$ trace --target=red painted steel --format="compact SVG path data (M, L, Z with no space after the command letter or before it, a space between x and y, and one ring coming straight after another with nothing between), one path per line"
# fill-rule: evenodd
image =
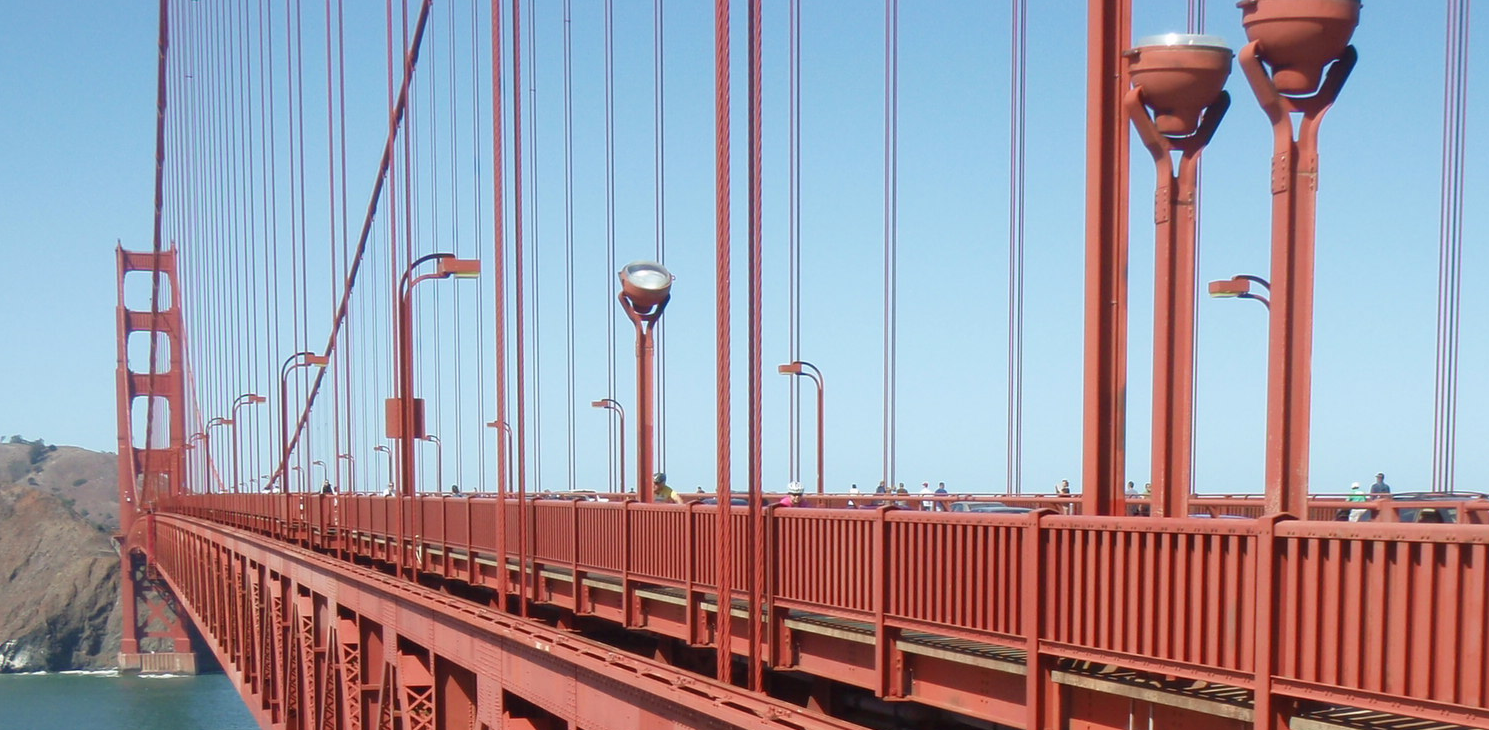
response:
M906 661L895 641L906 632L922 632L1016 650L1040 657L1042 675L1062 661L1080 660L1241 687L1289 703L1305 700L1335 703L1463 724L1489 723L1489 681L1481 662L1489 616L1489 536L1475 525L1176 519L1066 516L1043 510L1023 515L949 514L882 507L874 510L767 509L769 621L782 620L791 611L869 625L877 650L872 686L884 698L911 693L898 668ZM642 598L636 591L681 589L690 614L716 590L714 506L541 500L531 504L536 599L584 614L596 605L552 576L566 574L608 581L625 593L637 624L668 607ZM426 496L421 570L492 587L502 571L493 564L462 568L471 553L501 563L493 523L497 498ZM314 523L330 510L340 515L336 531L314 531L312 547L386 560L390 541L388 497L311 495L298 507ZM170 508L178 513L281 539L289 535L276 499L265 495L206 495L180 498ZM743 534L748 510L734 507L730 568L737 573L748 568ZM770 667L790 666L791 641L767 623ZM734 651L746 654L745 634L735 634ZM1046 694L1031 690L1030 703L1050 703Z
M1086 238L1083 454L1084 505L1086 514L1118 514L1122 511L1125 452L1127 341L1127 261L1129 160L1127 122L1120 103L1128 88L1127 70L1119 55L1131 45L1131 0L1089 0L1087 4L1088 34L1087 44Z
M1229 95L1220 89L1229 70L1232 52L1209 46L1162 46L1132 49L1127 55L1134 86L1124 97L1124 109L1156 164L1155 215L1154 335L1151 480L1153 516L1187 516L1192 483L1194 360L1194 311L1198 172L1199 158L1229 106ZM1178 104L1196 113L1192 122L1168 131L1159 124L1170 117L1160 116ZM1174 171L1173 152L1180 152L1178 170ZM1153 89L1143 86L1153 76Z
M1271 180L1273 198L1270 291L1266 481L1269 512L1304 515L1308 474L1313 318L1314 248L1318 175L1318 130L1324 115L1336 99L1358 57L1353 47L1345 45L1358 19L1359 3L1348 0L1326 3L1278 3L1273 0L1247 0L1241 4L1250 42L1239 52L1239 61L1253 92L1272 125L1274 144ZM1341 38L1336 25L1311 16L1322 13L1352 15ZM1273 63L1288 62L1268 72L1268 45L1276 38ZM1278 23L1293 14L1300 16L1291 28ZM1312 79L1314 85L1298 89L1300 74ZM1279 90L1277 75L1281 75L1288 97ZM1266 28L1280 28L1281 35L1268 35ZM1293 114L1299 115L1295 136Z
M209 647L238 686L256 719L265 727L468 728L518 727L523 720L561 720L584 728L688 727L849 728L855 725L680 670L373 571L213 525L180 518L156 517L162 548L159 567L198 625L208 630ZM516 696L544 710L544 716L522 718L505 698Z

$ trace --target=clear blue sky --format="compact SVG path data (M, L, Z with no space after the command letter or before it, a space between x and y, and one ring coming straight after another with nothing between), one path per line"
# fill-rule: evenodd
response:
M153 2L7 4L3 91L9 110L0 120L7 151L0 173L0 251L4 251L0 432L107 450L114 449L114 241L142 250L150 245L156 20ZM1313 489L1338 491L1383 469L1397 489L1426 488L1430 477L1442 88L1442 8L1434 3L1367 4L1355 41L1362 60L1323 129L1314 382ZM906 3L901 10L899 480L945 482L955 490L1003 489L1006 338L1008 11L1006 3ZM809 4L803 23L802 353L827 373L829 488L873 485L880 478L883 7L867 3ZM1024 489L1044 490L1063 477L1079 483L1084 91L1083 2L1030 3L1025 440ZM706 3L667 3L667 262L679 279L667 316L667 468L678 486L709 485L713 475L711 13ZM605 475L605 420L587 402L605 395L605 316L618 316L606 291L603 132L600 2L576 0L574 8L576 314L575 423L578 487L600 486ZM1262 473L1265 313L1252 302L1200 302L1196 483L1205 492L1257 491ZM567 394L564 338L561 23L557 3L542 3L537 20L539 203L543 484L558 489L567 485ZM1267 272L1269 129L1236 68L1229 85L1236 102L1206 155L1200 277ZM787 382L773 367L787 360L785 2L770 2L766 22L766 487L777 488L787 480ZM616 3L617 261L651 257L653 250L651 4ZM1489 293L1471 284L1485 268L1480 210L1484 149L1473 140L1478 83L1470 94L1462 367L1458 435L1460 488L1478 488L1489 409L1481 336ZM1129 478L1147 479L1152 241L1150 160L1133 148ZM349 20L350 208L364 207L384 120L381 7ZM451 450L446 469L473 484L480 422L491 419L489 376L481 399L472 364L455 381L452 336L446 330L422 382ZM735 88L736 336L744 331L744 13L737 2ZM224 394L267 388L279 354L241 366L242 381L203 389L204 416L219 415ZM1135 35L1184 29L1184 2L1136 2ZM735 340L736 484L744 477L745 340ZM1232 1L1208 3L1208 30L1239 47L1243 37ZM317 286L309 301L309 345L323 346L330 318L328 289ZM628 324L618 319L618 399L634 402ZM465 217L443 234L471 246L491 224L470 219L476 197L466 182ZM386 367L361 362L369 411L385 393ZM490 150L468 146L477 135L462 126L456 141L479 169ZM364 423L353 450L370 463L374 429ZM306 51L306 78L324 78L319 44ZM812 475L810 409L806 411L802 477ZM323 237L325 206L312 202L310 238ZM474 101L462 93L453 117L468 126ZM317 41L319 6L307 9L307 41ZM309 147L311 175L326 170L314 138ZM324 112L310 106L310 135L323 134ZM489 302L489 293L463 295L463 312ZM441 1L433 31L442 40L450 31ZM459 40L456 87L468 83ZM311 178L310 200L325 200L323 182ZM1474 55L1470 80L1483 79L1482 53ZM428 57L447 64L444 39ZM457 2L461 33L471 10ZM265 349L291 352L286 340Z

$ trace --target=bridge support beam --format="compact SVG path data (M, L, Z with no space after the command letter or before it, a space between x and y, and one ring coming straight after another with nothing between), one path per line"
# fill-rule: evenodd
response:
M158 558L162 577L182 598L184 608L200 626L222 627L243 619L242 612L215 595L255 596L246 608L261 640L243 641L243 631L218 630L208 642L263 727L324 727L327 712L339 712L343 727L476 730L503 727L638 728L849 728L853 725L505 614L367 569L349 566L305 550L266 542L229 529L172 517L160 517Z

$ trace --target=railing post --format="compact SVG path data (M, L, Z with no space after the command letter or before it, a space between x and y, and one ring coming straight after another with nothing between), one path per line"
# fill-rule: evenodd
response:
M1253 727L1257 730L1286 730L1288 726L1288 703L1285 698L1273 697L1272 689L1276 658L1276 642L1279 595L1278 576L1282 573L1278 569L1278 552L1275 531L1278 522L1294 519L1289 513L1275 513L1258 518L1256 587L1254 651Z
M903 668L899 652L895 648L898 632L887 625L888 606L892 580L890 572L893 567L890 550L887 515L898 507L892 503L876 507L872 549L871 575L873 596L875 644L875 670L877 678L877 695L886 698L903 696L902 672Z
M573 590L572 609L576 615L584 613L584 598L585 594L584 575L579 566L580 546L579 531L579 512L578 507L582 499L576 498L570 502L571 522L571 561L570 565Z
M685 504L685 544L689 547L686 551L685 585L686 635L689 646L701 646L706 644L700 633L700 621L701 603L696 586L699 545L695 523L697 500L691 500Z
M622 604L623 624L626 628L633 628L637 626L633 616L633 587L631 575L632 571L634 547L632 537L632 520L635 512L633 508L635 501L628 499L623 502L623 540Z
M1042 619L1046 612L1046 584L1049 579L1061 580L1065 577L1046 573L1043 551L1044 539L1042 521L1046 517L1057 513L1048 509L1038 509L1029 513L1029 524L1024 530L1023 552L1019 579L1022 593L1021 618L1022 630L1026 643L1026 727L1030 730L1043 730L1063 726L1062 705L1058 687L1052 680L1052 660L1040 653L1040 643L1043 631Z

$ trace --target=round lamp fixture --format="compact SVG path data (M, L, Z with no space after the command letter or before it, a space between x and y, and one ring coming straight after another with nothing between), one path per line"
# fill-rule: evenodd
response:
M1260 57L1272 68L1274 84L1279 92L1290 95L1309 95L1319 87L1324 66L1339 56L1347 46L1358 23L1361 5L1360 0L1242 0L1237 4L1243 11L1242 23L1249 40L1260 42Z
M1152 109L1157 130L1165 135L1180 136L1191 134L1196 131L1202 111L1215 102L1221 93L1229 73L1234 54L1221 38L1207 35L1171 33L1139 39L1137 46L1124 54L1128 59L1132 86L1141 88L1143 102Z
M674 277L662 264L651 261L637 261L626 265L619 273L623 294L638 314L648 314L655 308L667 300Z

